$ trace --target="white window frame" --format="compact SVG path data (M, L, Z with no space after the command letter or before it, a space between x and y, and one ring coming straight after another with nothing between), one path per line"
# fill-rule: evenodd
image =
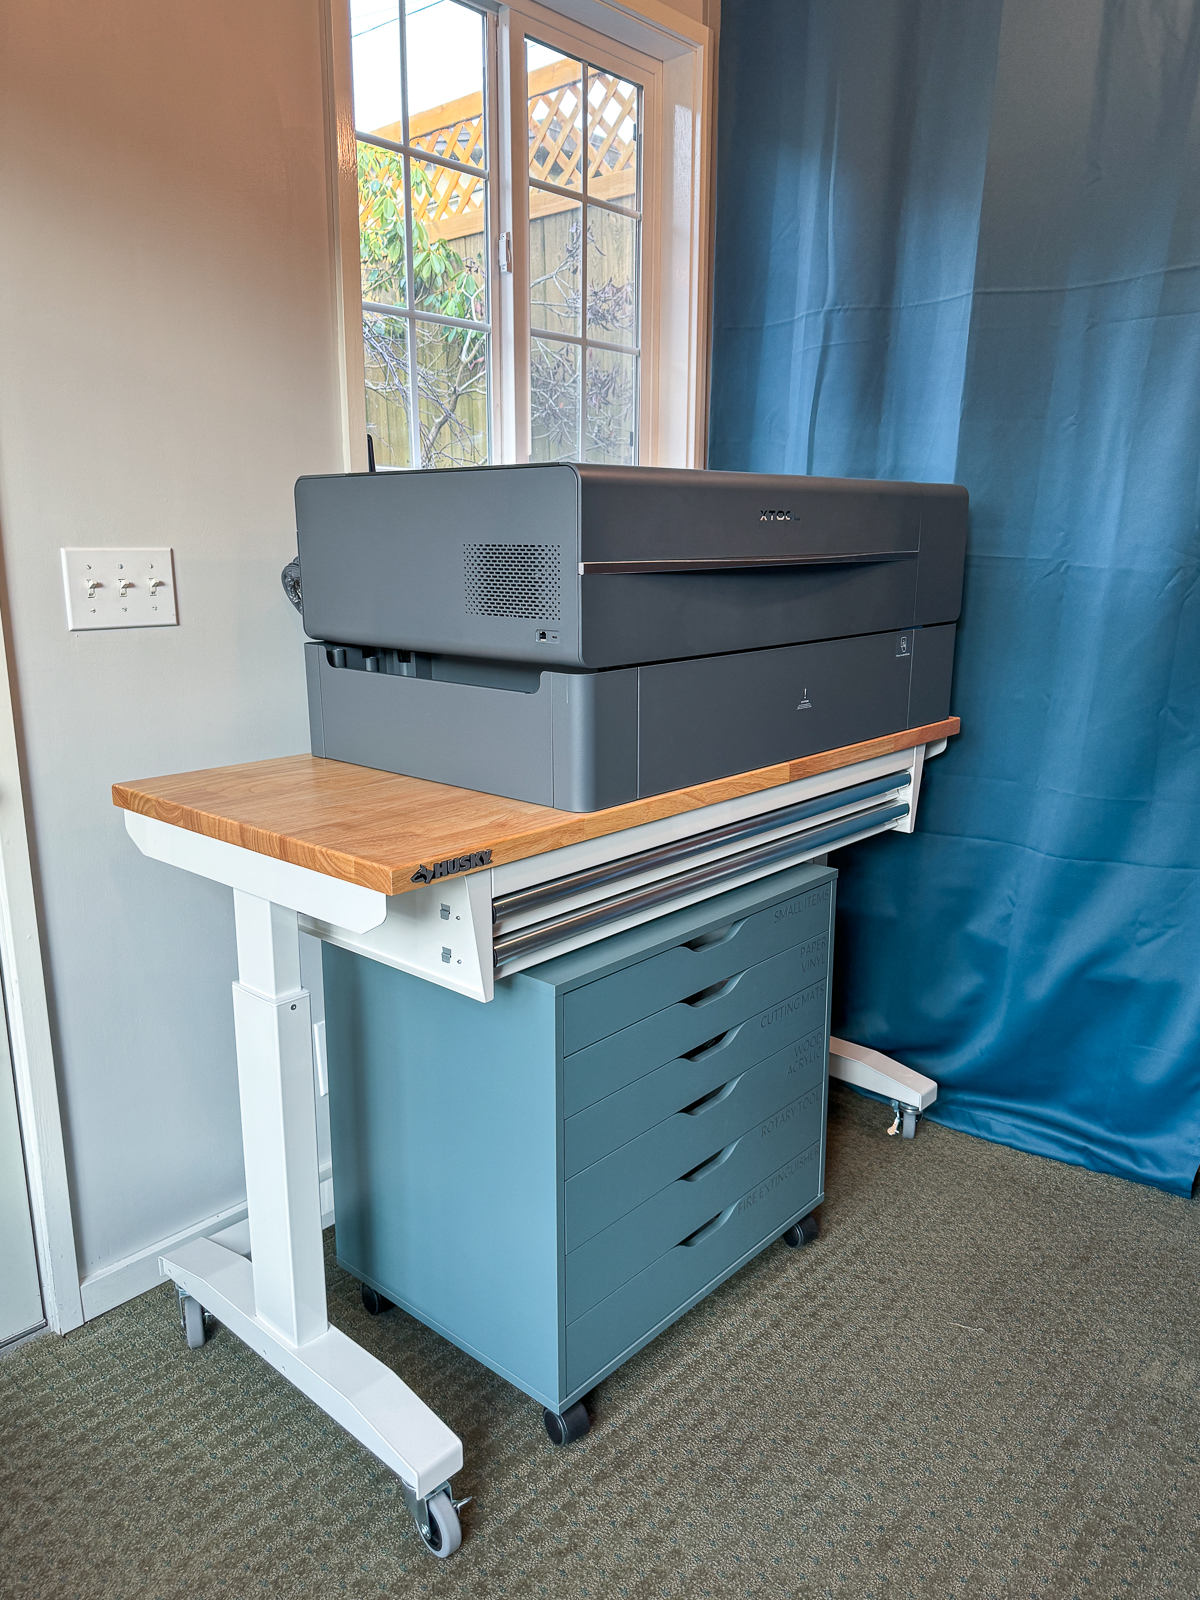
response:
M618 6L606 0L518 0L510 7L475 1L486 12L487 48L499 94L488 98L489 167L496 173L488 243L492 337L492 455L499 462L526 461L529 453L529 376L528 193L525 139L525 35L618 68L643 87L641 349L639 458L641 465L704 466L706 454L710 298L710 209L714 50L711 30L656 0ZM349 0L330 0L327 64L331 185L331 227L344 465L349 472L367 467L358 229L357 150L353 113ZM499 270L498 240L507 231L513 238L513 273Z
M506 103L523 110L506 118L511 137L508 163L501 169L500 208L513 239L513 271L509 288L511 315L514 400L503 421L513 436L505 441L511 453L502 459L520 461L530 458L529 339L531 334L528 247L529 174L524 107L527 101L525 38L560 49L564 55L613 70L642 89L642 106L638 132L640 169L639 329L638 463L653 464L656 443L655 414L651 398L655 392L660 315L659 247L661 202L661 63L566 19L533 0L519 0L507 10L509 70ZM586 370L581 354L580 375L586 397ZM581 336L586 337L586 322L581 315Z

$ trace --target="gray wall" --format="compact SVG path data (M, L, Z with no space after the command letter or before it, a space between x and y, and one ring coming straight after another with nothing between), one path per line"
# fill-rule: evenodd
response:
M6 8L0 78L0 521L10 634L81 1273L86 1275L244 1197L229 989L235 964L229 892L140 857L109 800L112 781L307 749L300 621L282 599L278 571L295 549L291 486L301 472L341 470L318 0L205 0L41 0ZM174 629L70 635L66 632L59 545L173 545L181 625Z

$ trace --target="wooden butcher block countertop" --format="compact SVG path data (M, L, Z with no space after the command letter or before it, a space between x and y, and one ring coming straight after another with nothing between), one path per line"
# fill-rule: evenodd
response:
M406 892L421 880L420 867L490 851L489 865L510 862L955 735L961 724L953 717L940 722L589 813L575 813L305 754L116 784L112 796L117 807L390 895Z

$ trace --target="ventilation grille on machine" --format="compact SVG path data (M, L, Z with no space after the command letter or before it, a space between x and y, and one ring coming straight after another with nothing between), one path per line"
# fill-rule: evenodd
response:
M560 620L560 551L557 545L538 543L487 543L464 545L465 603L467 614L555 621Z

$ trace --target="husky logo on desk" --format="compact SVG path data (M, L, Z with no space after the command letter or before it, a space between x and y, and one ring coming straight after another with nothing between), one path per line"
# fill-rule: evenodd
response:
M412 882L426 884L436 879L490 865L492 854L491 848L444 860L431 867L421 864L411 878Z

